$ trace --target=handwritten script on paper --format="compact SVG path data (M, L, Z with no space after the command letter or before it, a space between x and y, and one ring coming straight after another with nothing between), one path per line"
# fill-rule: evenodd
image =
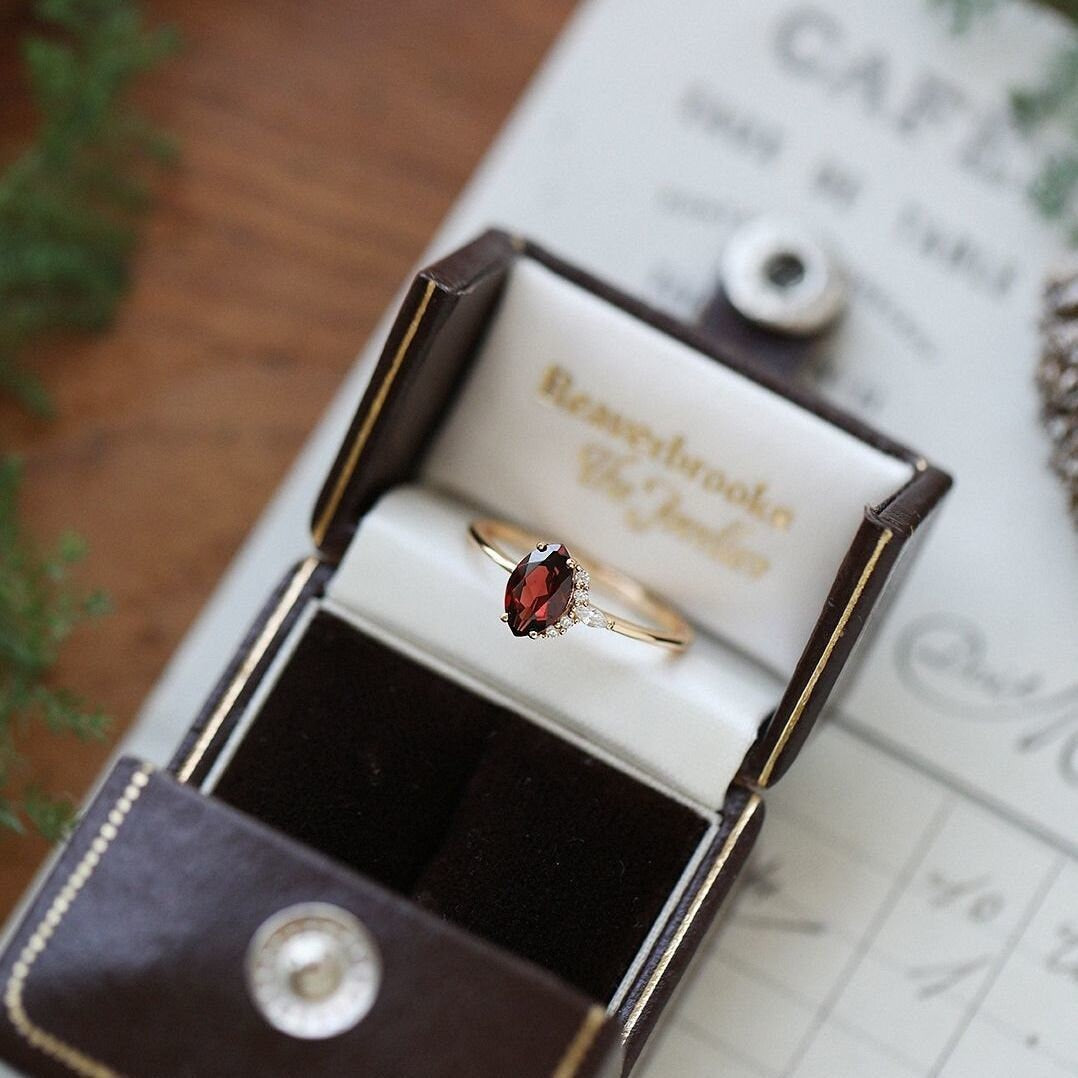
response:
M896 667L909 690L942 715L963 718L974 724L1002 725L1013 732L1013 744L1016 754L1048 754L1060 779L1078 788L1078 681L1057 689L1048 688L1040 671L1009 667L1003 660L990 654L987 638L975 623L951 614L929 614L909 624L898 639L895 652Z
M732 1078L958 1076L973 1078L1060 1078L1078 1073L1078 1048L1072 1019L1078 1000L1078 867L1073 859L1032 842L1020 829L837 728L823 730L814 751L770 798L763 848L748 868L724 930L707 947L643 1071L648 1078L717 1075ZM888 842L859 822L879 798L901 797L901 819L884 829ZM849 778L828 797L821 797L839 763Z

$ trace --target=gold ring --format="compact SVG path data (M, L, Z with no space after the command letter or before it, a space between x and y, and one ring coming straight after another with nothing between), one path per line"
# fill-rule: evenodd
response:
M501 617L514 635L535 639L558 637L577 624L610 630L624 636L677 651L683 650L692 642L693 629L682 615L624 573L592 560L575 558L563 544L544 541L535 542L529 532L505 521L480 518L469 525L470 536L485 555L510 574L505 594L505 612ZM639 613L647 622L638 622L610 614L591 602L591 585L634 613ZM509 552L530 548L521 560Z

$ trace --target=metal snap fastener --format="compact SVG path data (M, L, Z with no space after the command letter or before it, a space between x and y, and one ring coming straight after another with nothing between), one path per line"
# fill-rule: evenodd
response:
M722 261L722 284L729 302L745 318L767 328L794 335L812 335L826 328L840 313L846 298L845 282L836 261L823 246L797 223L774 218L763 217L752 220L735 232L724 250Z
M369 1013L377 997L382 975L381 958L374 938L354 914L328 903L312 902L288 906L269 917L253 935L246 957L246 979L253 1002L266 1021L285 1034L302 1039L324 1039L348 1031Z

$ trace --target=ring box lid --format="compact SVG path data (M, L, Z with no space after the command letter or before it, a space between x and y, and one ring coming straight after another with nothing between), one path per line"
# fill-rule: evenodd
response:
M620 1030L600 1006L537 967L478 940L300 844L135 759L123 758L110 773L0 959L6 1022L0 1023L0 1055L38 1075L250 1074L287 1075L388 1074L414 1076L609 1078L621 1072ZM357 921L372 942L366 957L344 949L341 960L374 968L372 999L355 1023L318 1037L312 1015L326 998L256 969L244 976L265 940L260 929L316 901ZM276 1005L274 1012L305 1023L306 1034L287 1035L269 1021L254 984Z
M527 241L494 230L419 273L407 293L356 416L314 509L313 534L320 552L331 561L340 560L365 513L385 491L414 477L481 344L517 259L527 259L683 345L702 358L719 364L908 468L909 480L883 502L868 507L835 576L794 668L781 671L788 680L777 705L747 757L740 777L753 785L768 786L781 776L807 737L909 540L949 488L950 478L913 451L850 416L803 388L791 385L754 363L750 366L718 342L628 296Z

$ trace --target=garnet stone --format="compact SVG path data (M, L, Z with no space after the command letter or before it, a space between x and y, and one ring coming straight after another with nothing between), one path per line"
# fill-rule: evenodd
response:
M574 573L567 548L561 544L534 548L514 569L509 578L505 596L506 622L515 636L526 636L533 632L540 633L556 623L569 609L574 587Z

